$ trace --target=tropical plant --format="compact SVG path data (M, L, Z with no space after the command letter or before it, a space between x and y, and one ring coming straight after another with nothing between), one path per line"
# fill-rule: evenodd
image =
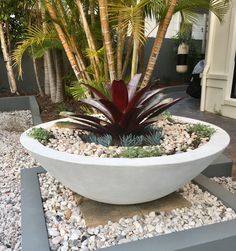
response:
M74 122L57 122L56 125L62 127L64 126L72 128L79 129L98 134L104 135L108 134L112 135L114 141L121 141L122 137L129 135L129 134L136 135L150 134L148 130L145 130L155 123L158 119L157 117L164 111L182 99L178 98L174 100L169 98L163 100L163 96L161 94L162 89L154 90L149 90L147 87L137 90L137 88L142 74L136 74L127 86L122 80L114 80L111 85L107 86L110 95L106 96L92 86L83 83L98 99L83 99L79 101L80 105L88 106L96 110L103 115L106 119L83 114L63 113L65 117L73 118Z
M147 86L150 82L156 62L168 27L173 15L179 11L181 14L182 22L181 27L184 27L184 23L196 22L196 17L193 13L201 9L207 9L214 13L221 21L229 6L228 1L222 0L170 0L166 1L162 0L120 0L116 1L110 0L87 1L77 0L34 0L41 3L42 20L43 32L46 33L48 27L54 26L57 36L55 40L60 41L61 46L64 50L73 71L77 79L78 83L97 83L104 82L105 84L110 83L114 80L130 78L140 71L142 60L141 51L144 49L147 38L145 35L146 17L155 19L158 27L156 36L146 68L143 72L143 80L140 82L142 87ZM53 56L47 51L44 58L45 62L45 71L49 68L50 60ZM126 75L129 64L131 67L131 73ZM89 98L89 92L85 94Z

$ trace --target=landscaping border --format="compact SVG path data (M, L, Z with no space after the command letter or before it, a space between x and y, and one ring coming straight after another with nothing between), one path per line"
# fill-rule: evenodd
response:
M18 97L4 97L0 98L0 111L4 112L5 110L6 112L13 111L26 110L30 110L32 114L32 116L33 124L36 125L42 123L42 120L40 116L40 112L38 104L36 98L33 96L20 96Z
M230 220L228 221L222 222L196 228L172 233L127 243L106 248L103 250L110 251L164 251L178 250L185 251L220 251L224 250L231 251L235 251L236 243L236 220ZM49 251L48 235L44 216L39 183L38 174L45 173L45 170L41 167L22 169L21 173L22 211L22 251ZM204 190L208 191L222 201L225 205L230 207L234 210L236 210L236 196L214 181L201 174L193 180L197 184Z

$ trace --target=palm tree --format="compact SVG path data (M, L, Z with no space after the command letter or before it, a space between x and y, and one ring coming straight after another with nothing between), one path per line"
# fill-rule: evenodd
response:
M15 93L18 94L16 81L15 78L13 69L10 55L7 42L4 31L4 23L2 22L0 22L0 39L2 51L6 68L7 72L8 80L10 88L11 93Z
M153 46L151 54L149 58L148 64L146 68L145 75L143 79L142 86L146 86L150 82L153 71L156 63L158 59L159 54L163 41L173 14L180 12L182 19L182 23L194 21L194 12L200 9L208 10L214 13L218 17L219 21L222 21L225 14L228 10L229 5L227 0L216 0L212 1L206 0L194 0L190 1L186 0L171 0L167 1L163 1L158 7L158 1L150 1L149 10L151 12L153 12L151 16L153 17L155 16L159 25L156 37Z
M159 24L156 37L149 59L146 69L145 75L142 83L142 87L143 87L148 84L151 78L157 59L164 39L169 25L172 17L174 13L175 8L177 3L177 0L170 0L168 3L168 5L166 13L164 17Z
M144 86L149 83L167 30L172 17L175 13L180 12L183 22L187 22L194 21L193 12L201 8L211 10L221 21L228 8L228 4L223 0L216 0L212 1L206 0L162 0L158 1L154 0L120 0L116 1L108 0L89 1L73 0L40 0L45 2L46 9L57 34L55 40L60 41L78 81L100 85L101 81L107 82L125 77L129 63L131 62L131 75L137 74L141 47L145 45L147 37L144 36L145 32L145 17L155 18L158 25L157 33L145 72L142 84ZM45 67L51 64L45 60ZM47 55L46 58L52 58ZM44 34L48 33L44 30ZM117 48L116 52L113 48ZM47 34L44 39L47 39Z
M104 41L104 45L106 53L108 66L109 70L110 77L110 81L112 81L117 78L116 77L115 61L114 54L112 46L112 41L110 33L109 23L107 7L107 1L105 0L98 0L99 5L100 17L100 18L102 33Z

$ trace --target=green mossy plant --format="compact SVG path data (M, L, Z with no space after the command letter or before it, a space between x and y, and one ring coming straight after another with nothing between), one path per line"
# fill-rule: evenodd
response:
M187 128L189 134L192 135L193 133L197 135L197 137L202 138L210 138L216 131L215 129L210 127L210 126L198 123L199 124L194 124L189 126L188 129Z
M67 111L71 112L71 108L66 104L63 102L58 104L57 104L55 109L55 113L58 114L60 114L62 112Z
M50 138L54 138L54 135L49 131L43 128L39 127L40 128L34 128L28 133L28 137L29 136L39 141L41 144L46 145L49 141Z
M119 155L113 157L134 158L139 158L150 157L154 157L161 156L163 154L161 149L159 148L154 148L156 149L151 148L133 147L128 147L124 149Z

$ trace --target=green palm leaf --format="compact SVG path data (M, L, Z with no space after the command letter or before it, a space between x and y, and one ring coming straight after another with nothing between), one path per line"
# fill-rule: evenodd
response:
M19 42L17 46L12 55L13 65L14 66L18 66L19 76L22 76L22 63L21 65L22 59L24 54L28 49L33 48L33 52L32 50L31 52L33 55L37 48L41 48L42 50L46 50L50 48L54 48L59 46L59 42L58 37L55 31L52 27L47 27L45 31L42 30L44 29L40 26L32 26L27 29L27 33L26 36L23 41Z
M112 22L117 23L119 14L121 17L122 15L122 25L121 29L126 30L127 28L128 34L132 34L133 38L138 41L142 43L143 43L145 39L144 32L145 28L142 15L141 14L144 9L144 8L149 2L149 0L142 0L138 3L135 2L137 1L121 1L118 3L112 3L108 5L109 20ZM117 25L114 25L115 28L117 28Z

